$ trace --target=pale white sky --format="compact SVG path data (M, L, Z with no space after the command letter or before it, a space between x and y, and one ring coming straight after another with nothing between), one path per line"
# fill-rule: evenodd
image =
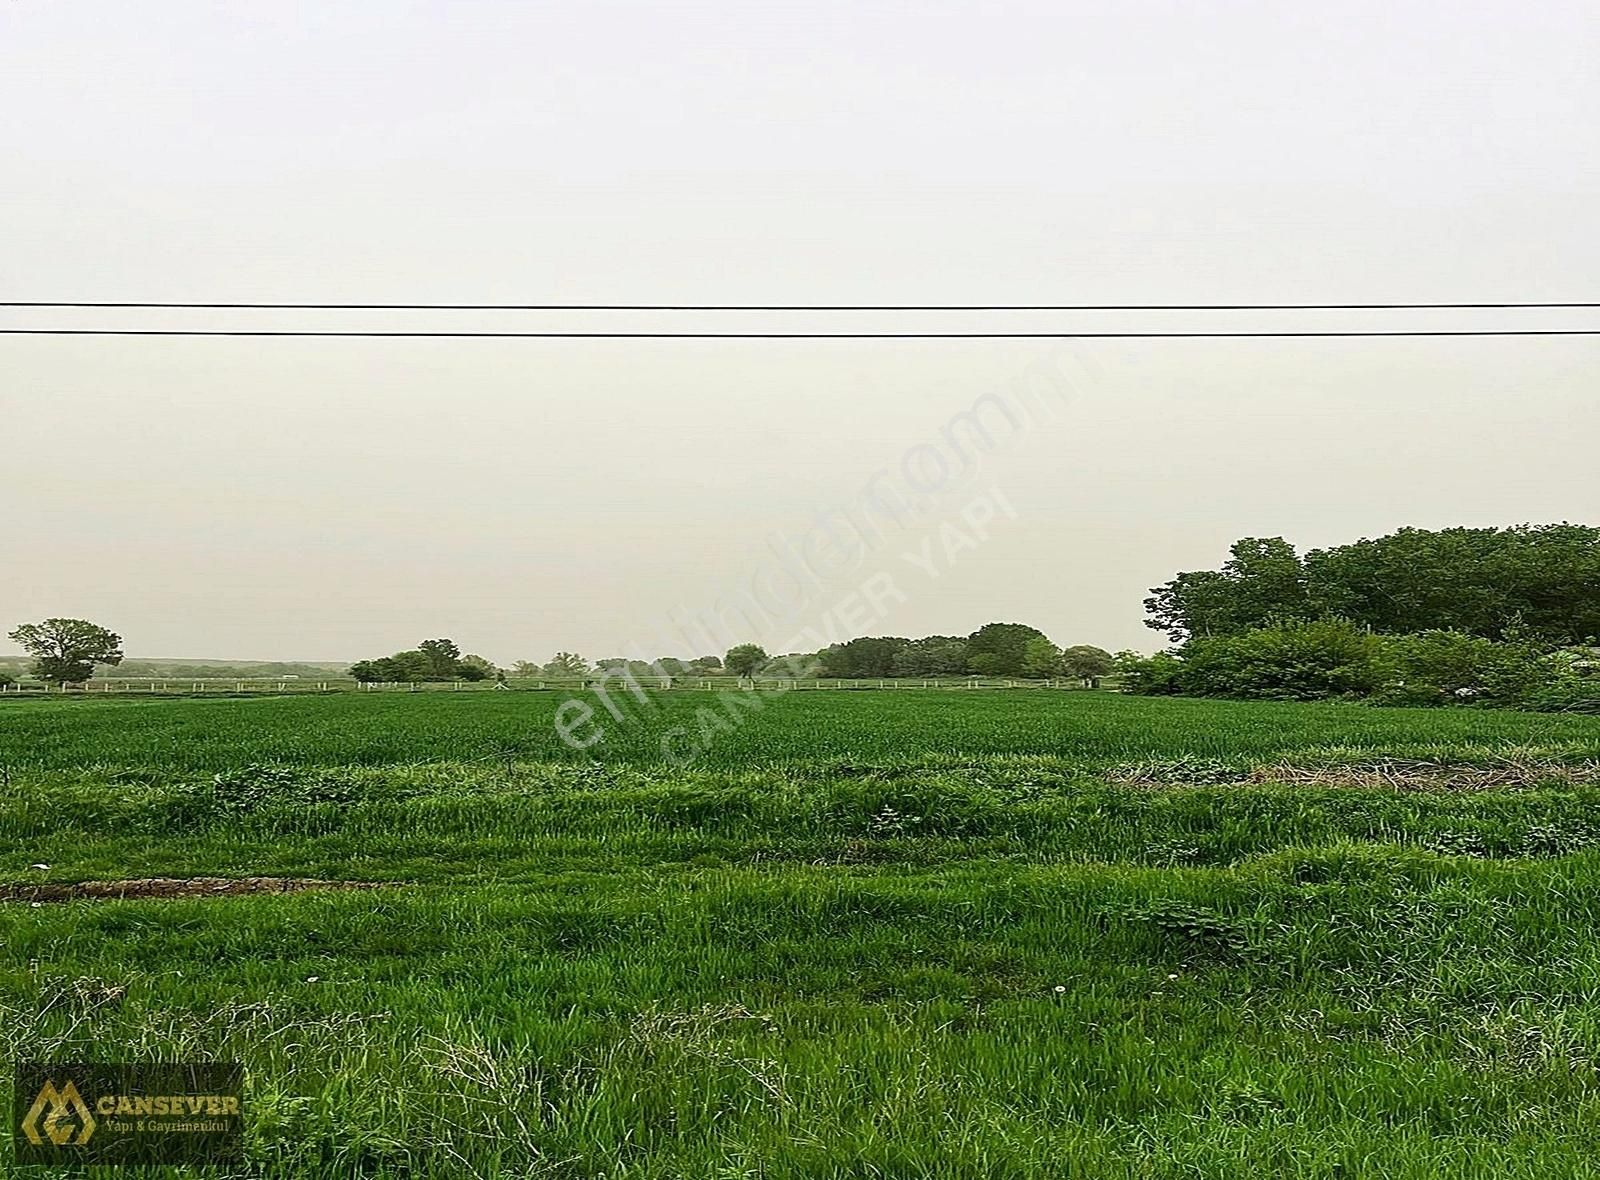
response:
M1586 300L1600 291L1600 7L1585 3L858 4L214 3L6 0L0 27L0 298L356 302L1058 303ZM498 661L671 645L667 613L711 610L768 559L767 537L798 534L962 410L1053 354L1048 342L336 341L0 337L0 629L53 613L88 617L122 632L132 655L354 659L446 634ZM1060 642L1153 648L1140 599L1177 569L1216 565L1235 536L1281 534L1310 547L1404 526L1599 519L1600 339L1082 342L1067 350L1078 392L1062 413L999 446L940 517L898 533L757 638L776 648L804 628L838 633L833 606L866 576L895 570L899 592L864 629L874 633L964 632L992 618L1033 622ZM690 327L640 316L83 313L6 311L0 325ZM972 495L995 487L1015 509L930 578L904 562ZM1224 327L1196 316L939 316L933 327ZM1226 326L1487 326L1532 322L1532 313L1383 318L1355 314L1227 319ZM847 327L828 317L695 320L703 327ZM882 315L848 327L923 326L928 320ZM1547 313L1538 324L1588 326L1578 313Z

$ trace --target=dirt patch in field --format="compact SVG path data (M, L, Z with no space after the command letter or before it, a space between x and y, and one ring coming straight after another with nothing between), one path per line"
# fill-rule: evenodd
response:
M1384 759L1370 762L1316 765L1277 764L1253 769L1251 781L1314 786L1348 786L1405 790L1468 792L1528 788L1544 785L1600 784L1600 762L1565 763L1547 760L1507 760L1486 764L1454 763L1426 760Z
M59 902L82 899L110 900L164 898L168 899L300 892L318 890L344 890L377 888L383 883L295 878L254 877L242 878L199 877L195 878L152 878L70 883L10 884L0 885L0 901Z
M1600 785L1600 760L1571 762L1539 757L1497 759L1475 762L1390 757L1357 761L1285 761L1248 768L1198 757L1129 764L1111 770L1108 781L1141 786L1218 786L1240 784L1282 784L1321 787L1346 787L1420 791L1471 792L1552 786Z

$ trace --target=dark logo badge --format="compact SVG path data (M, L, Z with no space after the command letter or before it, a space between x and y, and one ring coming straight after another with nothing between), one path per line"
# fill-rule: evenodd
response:
M13 1133L16 1163L73 1166L100 1164L227 1164L243 1160L243 1114L242 1069L236 1064L192 1063L49 1064L31 1063L16 1066Z

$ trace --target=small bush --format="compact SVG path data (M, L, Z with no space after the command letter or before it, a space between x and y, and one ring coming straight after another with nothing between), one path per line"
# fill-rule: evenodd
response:
M1118 657L1117 672L1121 686L1127 691L1143 695L1179 695L1186 691L1182 681L1184 662L1171 652L1161 652L1149 657L1143 657L1133 653L1125 653Z
M1468 702L1510 704L1520 702L1555 673L1551 658L1531 645L1515 642L1499 642L1458 632L1434 631L1383 638L1384 658L1389 678L1381 697L1398 693L1406 703L1437 703Z
M1209 960L1229 960L1244 957L1254 949L1248 927L1240 921L1209 909L1178 901L1157 901L1129 908L1125 917L1135 924L1158 932L1164 942L1186 961Z
M194 828L271 811L301 811L319 804L344 809L366 801L373 796L373 786L359 779L335 772L298 770L284 767L254 765L218 773L208 782L184 784L153 814L156 827L163 829ZM386 799L404 798L410 791L379 785L378 792Z
M1290 700L1369 695L1383 683L1382 641L1341 620L1320 620L1252 630L1236 635L1193 639L1178 653L1164 653L1123 667L1123 682L1130 691L1147 694L1168 694Z

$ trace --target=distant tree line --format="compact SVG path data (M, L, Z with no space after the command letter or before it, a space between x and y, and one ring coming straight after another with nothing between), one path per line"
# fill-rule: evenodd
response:
M1291 699L1344 697L1400 704L1468 702L1555 709L1600 709L1600 529L1568 524L1500 528L1403 529L1387 536L1300 555L1282 538L1247 538L1235 543L1221 570L1181 572L1147 599L1148 625L1165 633L1179 646L1150 658L1125 653L1118 661L1124 685L1134 692Z
M598 660L594 665L575 653L559 652L546 664L519 660L511 670L516 677L565 679L626 670L635 677L717 676L837 679L939 678L976 677L1035 679L1074 678L1093 683L1115 671L1115 659L1108 651L1087 644L1058 648L1041 630L1021 623L990 623L966 636L935 635L916 639L897 637L862 637L815 651L772 655L756 643L735 644L720 658L714 655L687 660L667 656L650 662L616 657Z
M1240 539L1220 569L1180 572L1146 599L1147 625L1164 633L1176 646L1152 657L1082 645L1059 648L1038 628L1015 622L991 622L965 636L861 637L815 651L773 657L754 642L736 645L720 657L588 660L567 650L544 662L518 661L512 671L521 678L573 679L625 669L636 676L715 676L852 679L985 677L1027 679L1074 678L1093 684L1113 673L1134 692L1298 699L1338 697L1411 704L1469 701L1543 708L1600 708L1600 528L1563 523L1495 528L1408 529L1300 555L1283 537ZM84 619L53 618L20 626L8 634L31 658L33 674L48 682L77 683L123 662L121 637ZM350 675L365 682L479 681L506 675L481 656L466 654L450 639L429 639L410 650L351 665ZM159 675L295 675L326 672L320 665L216 666L184 664Z
M967 636L936 635L913 639L894 637L865 637L830 646L816 653L818 675L828 678L929 678L969 676L1044 679L1067 677L1093 681L1112 672L1114 658L1105 650L1085 644L1059 648L1039 629L1022 623L996 622L982 626Z
M517 660L509 670L511 675L523 679L575 679L624 668L637 677L650 677L688 675L718 675L724 672L721 658L714 655L688 660L672 657L662 657L652 662L617 657L602 659L594 663L576 653L560 650L547 662Z
M860 637L815 651L771 656L758 644L740 644L728 650L721 665L728 674L745 677L765 674L787 678L852 679L984 677L1045 678L1072 677L1091 680L1108 675L1114 668L1114 658L1102 649L1082 644L1061 650L1039 629L1020 623L989 623L967 636L934 635L915 639L900 637ZM603 666L621 661L602 661Z
M455 641L442 638L422 641L416 648L377 659L357 662L348 669L351 676L363 683L387 683L455 681L481 681L502 675L498 669L482 656L462 653Z
M123 678L182 679L273 679L277 678L326 679L345 675L348 665L341 662L320 662L250 661L214 662L137 659L129 658L116 667L117 674Z

